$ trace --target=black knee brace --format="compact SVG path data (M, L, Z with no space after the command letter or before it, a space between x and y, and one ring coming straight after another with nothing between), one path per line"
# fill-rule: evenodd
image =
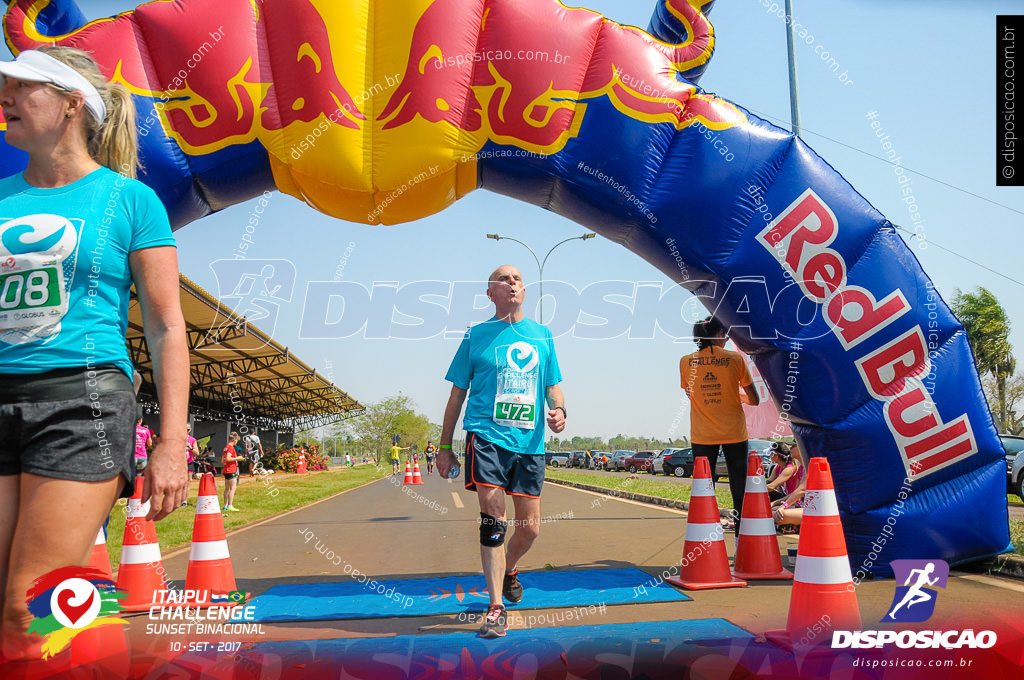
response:
M480 537L480 541L483 546L490 547L498 547L504 544L507 527L507 522L498 519L485 513L481 512Z

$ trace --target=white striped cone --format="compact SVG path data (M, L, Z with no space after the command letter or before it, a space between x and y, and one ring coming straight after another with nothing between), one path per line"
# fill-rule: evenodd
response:
M113 580L113 576L106 540L105 530L101 527L94 542L88 566L102 573L108 579Z
M136 477L134 494L128 501L128 509L120 563L117 576L117 588L128 593L127 598L121 601L121 608L126 611L144 611L153 606L162 606L160 592L166 591L166 581L154 521L145 521L145 516L150 510L150 502L141 503L143 477Z
M831 638L831 630L860 630L861 619L829 464L825 458L812 458L808 466L808 479L807 490L803 500L803 515L796 567L786 631L767 631L765 637L783 643L806 639L811 636L813 642L828 642Z
M413 479L412 484L416 485L420 485L424 484L419 467L418 461L414 463L413 474Z
M204 606L227 605L232 607L236 602L224 600L213 601L209 596L213 594L224 595L237 590L232 564L230 558L214 477L210 472L202 476L197 501L189 563L187 572L185 589L206 594L202 601L189 604Z
M745 579L793 579L793 573L783 568L781 562L781 553L772 515L762 461L759 454L751 453L748 460L748 470L743 501L743 509L732 575Z
M746 586L746 581L731 576L722 526L708 463L706 457L696 457L690 503L688 511L686 534L679 576L668 577L668 582L686 589L701 589Z

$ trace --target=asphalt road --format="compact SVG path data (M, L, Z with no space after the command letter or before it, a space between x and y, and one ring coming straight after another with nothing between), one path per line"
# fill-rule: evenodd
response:
M377 579L479 574L478 509L475 494L435 475L426 477L424 486L402 486L385 479L230 534L228 541L238 586L257 595L278 584L346 581L350 577L313 548L310 533L354 568ZM551 569L564 570L637 567L654 577L680 563L685 534L685 513L549 484L544 489L540 538L521 563L521 571ZM791 588L788 582L759 582L749 587L689 592L694 601L681 603L651 603L638 596L636 603L610 606L601 618L585 624L723 617L755 634L785 626ZM964 620L1024 606L1024 584L1012 580L954 571L929 626L947 620L962 628ZM474 626L451 615L384 619L372 619L266 625L266 640L379 636L473 630ZM893 581L862 582L857 589L862 617L868 623L880 621L893 597ZM180 588L187 566L188 550L163 556L167 574ZM779 537L783 556L797 537ZM733 534L726 534L727 551L733 553ZM529 590L519 610L528 615Z

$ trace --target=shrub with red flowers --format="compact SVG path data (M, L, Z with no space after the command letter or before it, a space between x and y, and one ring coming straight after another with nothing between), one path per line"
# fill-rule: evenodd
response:
M278 468L287 472L295 473L298 469L298 465L300 449L291 448L280 452L278 456ZM319 454L310 452L307 449L305 456L307 471L322 471L327 470L329 461Z

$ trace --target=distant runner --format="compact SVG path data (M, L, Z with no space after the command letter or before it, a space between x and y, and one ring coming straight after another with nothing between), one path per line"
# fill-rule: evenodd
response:
M428 440L427 444L424 450L428 476L432 472L437 451L436 447L433 445L431 440Z

